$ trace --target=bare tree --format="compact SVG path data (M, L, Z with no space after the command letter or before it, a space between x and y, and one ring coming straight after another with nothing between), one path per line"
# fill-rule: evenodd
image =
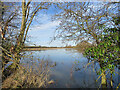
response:
M117 23L116 25L114 21L114 17L117 17L119 12L118 7L119 7L118 3L96 3L80 2L77 2L73 3L57 3L56 6L63 10L55 16L55 19L57 19L61 20L61 22L56 31L57 35L56 33L55 39L58 38L62 38L64 40L73 40L77 42L80 42L82 40L86 40L91 41L96 43L96 45L99 45L101 41L101 39L100 37L104 36L104 34L103 30L108 28L119 27ZM106 75L104 70L101 75L102 75L101 82L101 83L103 86L107 84L106 79ZM102 60L100 58L96 58L99 60L97 60L100 65L101 69L102 67Z
M21 55L20 53L22 50L24 46L25 40L26 42L27 34L28 32L31 24L34 18L40 10L48 9L48 8L50 4L50 3L41 2L39 3L35 2L31 2L31 0L29 0L27 3L26 0L23 0L22 3L8 3L10 4L1 2L3 6L2 9L2 33L3 31L2 36L2 42L4 42L2 46L2 49L4 53L3 57L4 57L3 61L3 66L2 70L4 75L9 75L13 72L18 69ZM6 68L5 69L5 65L9 62L11 61L13 63ZM7 12L7 10L11 10L11 12ZM11 6L11 8L10 8L7 6ZM13 36L14 34L14 38L12 38ZM12 4L13 4L15 5L13 6ZM13 39L14 41L14 42L12 41ZM6 15L5 13L6 11ZM14 31L16 32L13 32Z
M97 39L97 38L103 34L103 29L99 27L104 26L106 26L106 28L110 26L114 26L114 23L112 21L112 17L117 15L118 12L117 7L118 7L117 3L114 3L114 6L113 3L99 3L81 2L75 2L73 3L57 3L56 6L61 9L63 10L55 16L54 19L58 19L62 21L61 22L56 31L56 35L55 38L62 38L64 40L73 40L77 42L80 42L82 40L90 40L95 41L97 44L101 41Z

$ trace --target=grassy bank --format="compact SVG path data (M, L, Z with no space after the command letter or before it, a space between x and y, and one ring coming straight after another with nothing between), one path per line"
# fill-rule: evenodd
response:
M47 50L54 49L58 49L71 48L76 48L74 47L47 47L43 46L45 47L35 46L25 46L23 49L23 51L34 51Z
M50 81L49 80L49 76L48 72L49 72L48 62L43 60L41 60L40 63L32 63L31 65L26 63L23 64L23 63L19 65L19 67L15 72L5 79L3 83L2 84L2 88L38 88L47 87Z

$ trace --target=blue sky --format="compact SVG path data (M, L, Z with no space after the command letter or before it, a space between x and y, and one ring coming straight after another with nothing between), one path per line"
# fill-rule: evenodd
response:
M69 42L71 41L64 43L62 43L62 41L58 39L54 41L51 42L52 38L53 40L55 29L56 31L57 25L58 27L61 21L60 20L56 20L52 21L51 19L55 13L60 12L60 10L59 9L55 9L53 6L50 8L45 12L44 11L40 11L34 19L30 28L28 32L28 36L27 40L30 41L26 43L29 45L33 45L35 44L37 46L57 46L59 47L67 45L75 45L75 44L73 41ZM96 9L101 5L97 5L97 3L94 3L94 5L90 5L90 7L94 8L92 9Z
M67 44L68 45L76 45L72 42L68 42L64 43L63 44L61 40L55 40L51 42L52 38L53 39L55 32L55 31L57 27L61 21L60 20L56 20L52 21L51 17L52 18L54 14L58 12L58 9L56 9L53 7L50 8L50 9L45 12L44 11L40 11L36 17L34 19L32 23L28 32L28 36L27 40L30 42L25 42L29 45L33 45L35 44L37 46L59 46L59 47L64 46Z

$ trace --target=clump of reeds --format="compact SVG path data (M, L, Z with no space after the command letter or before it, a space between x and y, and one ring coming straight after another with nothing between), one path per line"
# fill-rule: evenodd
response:
M48 72L49 72L48 63L47 61L41 60L41 62L39 63L32 63L32 65L28 64L23 64L25 65L21 64L19 65L19 69L11 75L5 80L4 81L2 84L2 88L38 88L47 87L47 85L49 81L49 77Z

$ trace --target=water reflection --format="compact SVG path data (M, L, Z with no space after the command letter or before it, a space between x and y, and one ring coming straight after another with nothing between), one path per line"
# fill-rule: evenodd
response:
M99 87L100 83L100 81L99 79L97 83L96 80L98 76L93 70L92 66L91 65L86 68L85 67L85 66L88 62L87 58L84 57L80 50L74 49L70 49L70 48L68 49L58 49L42 51L28 51L24 52L29 55L32 52L33 54L28 57L30 57L32 58L33 55L34 59L27 58L26 57L20 62L23 63L30 63L30 61L38 62L38 59L41 59L48 60L51 66L49 67L51 68L50 75L50 79L55 81L55 84L49 86L49 87L62 88L84 88L88 87L91 88ZM97 62L95 66L95 70L98 70L99 68L99 66ZM118 79L117 75L115 75L114 79L118 84L118 80L115 79Z

